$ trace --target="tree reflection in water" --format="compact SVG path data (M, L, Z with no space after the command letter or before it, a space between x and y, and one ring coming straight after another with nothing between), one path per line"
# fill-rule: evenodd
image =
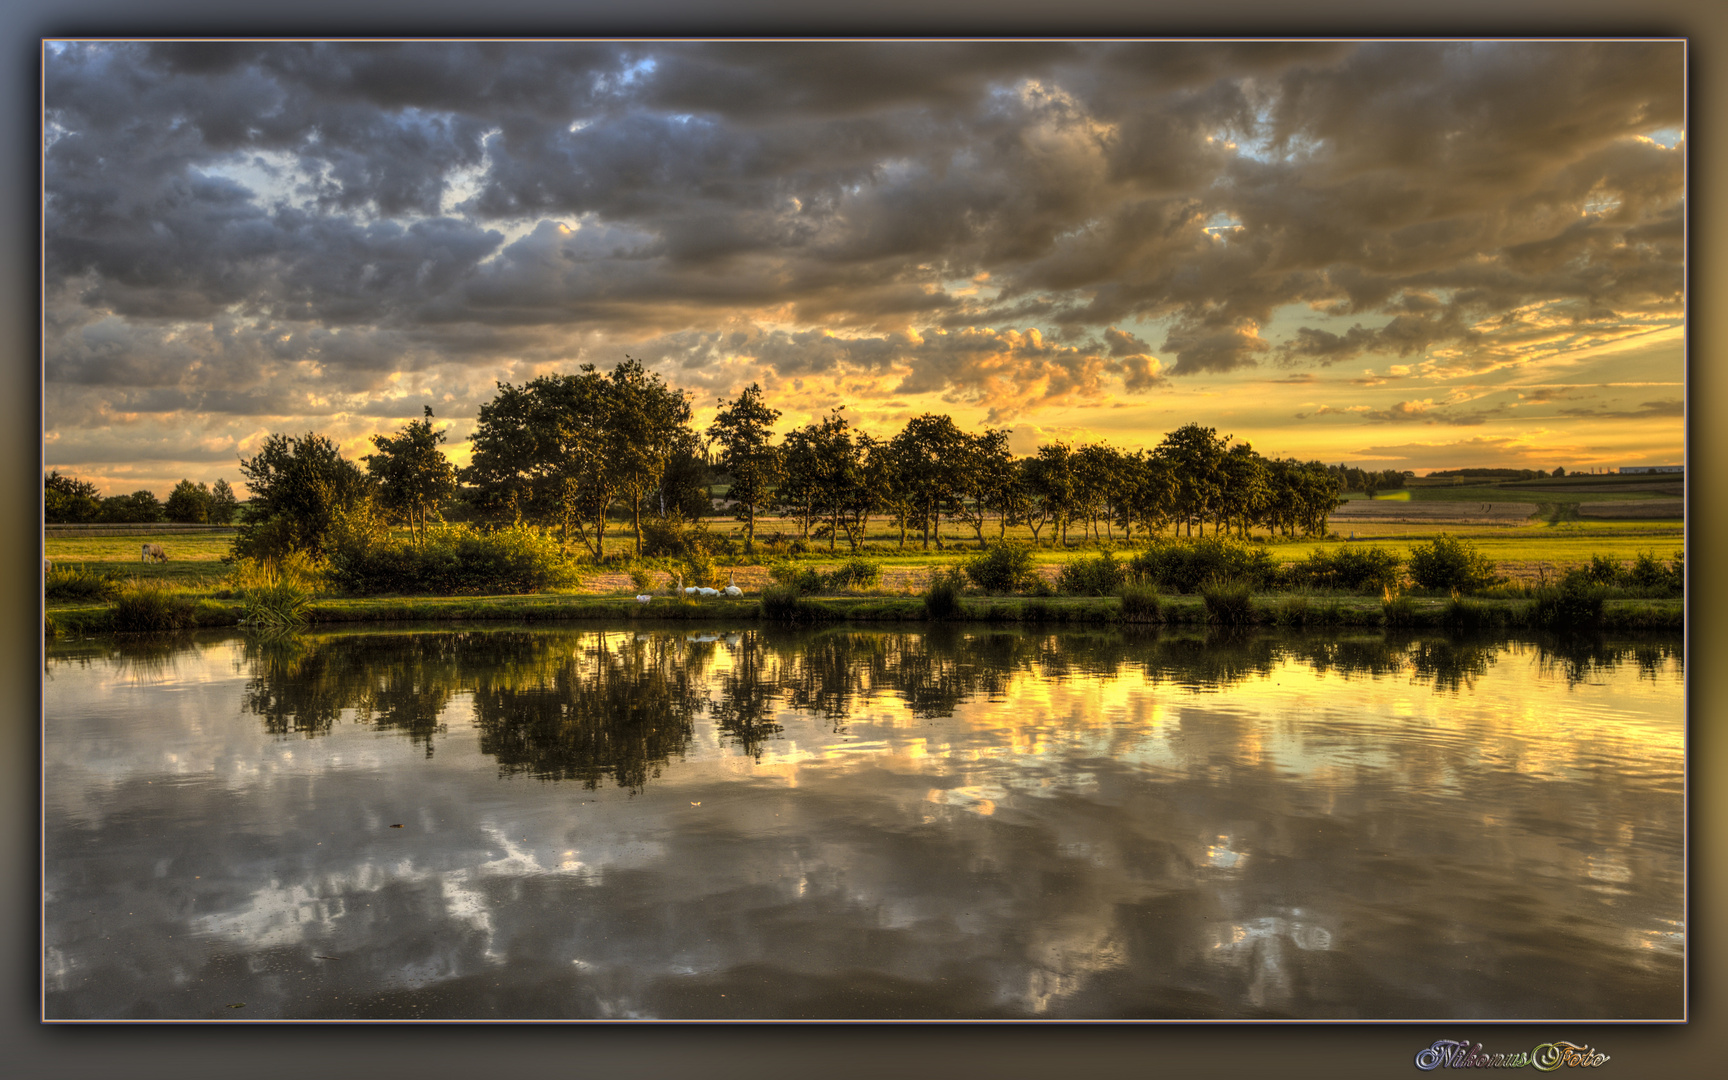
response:
M838 628L810 631L776 628L700 633L552 628L309 635L246 640L241 661L251 669L242 705L276 735L317 736L343 718L404 734L431 754L452 698L470 695L482 752L495 757L501 772L598 785L606 779L636 792L690 746L697 717L706 713L723 740L756 759L782 732L782 710L818 716L838 730L857 708L884 694L898 697L915 717L945 717L970 699L1003 699L1016 678L1118 677L1137 670L1147 681L1206 691L1270 676L1279 665L1293 663L1346 678L1406 676L1443 694L1466 692L1504 654L1534 652L1540 667L1572 684L1630 662L1648 679L1681 672L1684 651L1678 634L1627 638L1545 636L1529 640L1451 635L1213 632L1169 634L1146 628L1059 631L933 626L914 631ZM173 651L163 643L111 646L145 668Z

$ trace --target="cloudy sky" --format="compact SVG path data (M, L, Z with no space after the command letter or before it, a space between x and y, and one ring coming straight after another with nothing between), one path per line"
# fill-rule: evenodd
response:
M1681 42L1421 42L1090 43L48 43L44 59L44 453L47 466L93 479L108 493L229 477L269 432L325 431L353 456L432 404L460 464L476 410L505 382L636 356L691 393L703 425L717 398L758 380L791 427L842 403L856 423L886 433L921 411L949 412L964 426L1012 427L1017 451L1054 438L1144 446L1194 420L1274 454L1421 470L1477 465L1600 467L1679 461L1683 450L1685 52Z

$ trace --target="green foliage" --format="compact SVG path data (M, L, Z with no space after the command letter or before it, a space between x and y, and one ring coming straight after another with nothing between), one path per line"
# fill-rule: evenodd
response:
M164 506L165 517L172 522L190 524L209 523L211 514L211 494L207 485L184 479L173 490Z
M394 436L374 435L371 440L380 453L364 456L368 471L378 490L383 507L403 521L424 541L428 517L437 515L440 505L457 491L456 472L438 445L446 436L432 428L433 410L425 405L423 419L409 423Z
M96 601L105 600L115 595L120 588L120 579L113 574L90 569L83 564L65 565L56 564L46 575L44 585L44 598L48 600L81 600Z
M651 594L655 589L657 582L656 576L646 568L641 566L633 566L629 572L629 576L633 586L638 594Z
M238 502L229 483L220 477L211 488L207 511L210 523L224 525L232 523L238 511Z
M1534 622L1541 627L1562 632L1598 629L1602 623L1607 586L1589 579L1587 575L1574 573L1566 576L1558 586L1548 586L1537 590L1532 616Z
M304 624L306 610L320 576L302 554L294 553L278 561L243 559L238 561L228 577L230 589L241 597L244 603L242 624L265 629L286 629Z
M1395 552L1376 546L1349 544L1332 551L1318 550L1311 553L1308 559L1291 567L1289 577L1292 583L1323 589L1347 590L1367 593L1380 592L1398 586L1403 559Z
M804 599L796 587L789 585L774 585L764 589L760 598L760 611L765 619L776 622L808 622L822 618L824 613L818 606Z
M163 521L165 517L162 505L150 490L140 490L130 494L101 499L98 519L105 523L153 523Z
M338 522L363 510L371 495L371 484L354 464L342 458L334 442L321 434L309 433L301 439L272 433L256 455L240 464L252 494L248 517L234 540L233 556L273 559L297 550L319 558L326 555L335 542Z
M1220 625L1237 626L1249 625L1254 619L1254 610L1249 586L1241 581L1215 581L1204 584L1200 590L1209 622Z
M1277 578L1277 568L1265 548L1225 537L1209 536L1187 540L1156 540L1128 561L1126 570L1130 580L1181 593L1192 593L1211 581L1236 581L1253 588L1264 588Z
M1126 579L1126 570L1123 564L1117 560L1113 552L1105 552L1094 558L1075 558L1063 566L1058 576L1057 590L1065 594L1089 596L1106 596L1113 595L1120 591Z
M875 588L880 583L882 572L881 564L865 559L853 559L843 564L825 576L825 583L829 588L859 590Z
M1124 619L1134 621L1158 621L1161 611L1160 595L1154 587L1143 585L1128 585L1121 590L1121 613Z
M1479 552L1470 542L1443 532L1426 543L1413 546L1408 562L1409 576L1416 587L1427 590L1469 592L1488 586L1496 580L1495 565Z
M703 522L687 520L682 514L673 513L662 517L648 517L642 521L642 556L646 558L687 558L699 552L710 555L715 548L715 538Z
M44 523L78 523L95 521L101 513L100 497L95 484L69 476L63 476L55 470L44 476Z
M1385 624L1390 627L1406 627L1414 625L1416 621L1416 612L1414 601L1408 596L1389 596L1384 599L1382 609Z
M195 602L179 589L167 583L134 579L119 589L115 598L113 625L115 630L123 632L159 632L189 628L195 624Z
M433 529L420 546L355 534L330 555L328 573L332 586L353 596L386 593L434 595L472 595L519 594L574 586L580 582L575 567L553 539L523 526L482 533L459 525Z
M717 570L713 560L706 548L700 545L691 545L683 557L684 581L685 587L718 587Z
M728 497L736 505L738 519L745 522L747 542L753 542L756 515L781 477L781 456L778 448L772 445L773 427L781 413L763 403L760 387L754 382L732 402L719 408L708 430L709 437L719 446L719 465L731 476Z
M1006 594L1020 591L1038 577L1029 545L1012 541L991 543L983 552L970 558L964 565L964 572L979 589L988 594Z
M950 569L935 573L923 598L923 606L926 617L939 620L957 617L961 611L960 597L965 587L965 577L959 570Z
M1632 584L1656 596L1679 597L1684 595L1684 551L1677 551L1671 563L1665 566L1656 558L1653 552L1639 552L1627 576Z
M770 565L769 572L774 581L780 585L802 594L820 592L826 586L826 580L820 572L789 561L780 561Z

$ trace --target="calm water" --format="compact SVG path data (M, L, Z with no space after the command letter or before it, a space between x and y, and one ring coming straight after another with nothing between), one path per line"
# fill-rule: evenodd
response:
M1683 1007L1683 668L1678 637L1576 642L1366 635L1232 637L992 630L740 632L449 629L325 634L268 643L231 635L51 646L45 676L45 1012L50 1018L369 1018L456 1017L1679 1018Z

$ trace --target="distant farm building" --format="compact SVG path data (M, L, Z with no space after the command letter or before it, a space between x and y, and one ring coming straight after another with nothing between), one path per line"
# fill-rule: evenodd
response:
M1660 466L1646 466L1620 467L1618 471L1622 475L1657 473L1683 473L1684 465L1662 465Z

